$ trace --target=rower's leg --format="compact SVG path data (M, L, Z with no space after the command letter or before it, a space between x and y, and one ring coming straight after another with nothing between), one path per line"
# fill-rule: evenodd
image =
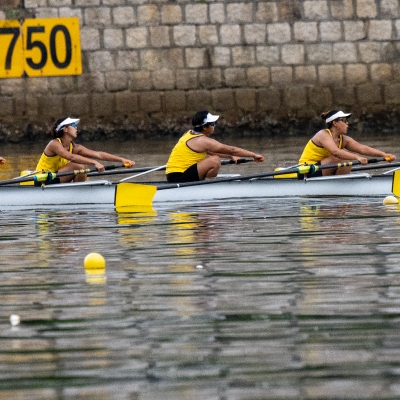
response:
M84 174L78 174L76 175L75 175L60 177L60 182L63 183L67 183L72 181L77 182L82 182L86 181L88 175ZM63 172L76 170L83 169L87 168L86 165L69 162L65 167L61 168L58 172Z
M215 178L218 174L220 167L221 164L220 159L218 156L210 156L196 164L200 181L206 178Z
M342 168L338 168L337 167L335 175L336 173L336 175L340 175L349 174L351 171L351 167L340 167Z
M342 168L337 168L323 169L322 171L322 175L325 176L336 175L340 175L349 174L351 171L351 167L340 167ZM337 163L346 162L346 160L343 160L336 157L331 156L321 160L321 165L332 164Z

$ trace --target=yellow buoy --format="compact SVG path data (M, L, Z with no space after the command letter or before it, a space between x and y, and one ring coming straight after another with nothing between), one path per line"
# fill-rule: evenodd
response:
M398 199L394 196L390 195L390 196L385 197L383 201L383 205L398 204Z
M84 265L85 269L96 270L104 270L106 265L106 262L104 258L101 254L97 253L90 253L85 257L84 261Z

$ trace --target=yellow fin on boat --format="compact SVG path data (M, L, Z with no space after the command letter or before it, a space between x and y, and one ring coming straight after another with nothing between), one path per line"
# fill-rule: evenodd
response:
M20 174L21 177L26 176L32 175L34 172L35 171L27 170L23 170L25 171L21 171ZM20 182L20 185L34 185L34 181L32 180L33 181L24 182Z
M399 197L400 195L400 170L396 170L393 175L392 186L392 192L395 196Z
M289 174L274 175L274 178L297 178L297 173L287 173ZM283 168L278 168L280 167L276 168L275 167L274 171L281 171L285 169Z
M157 189L157 187L153 185L140 184L134 183L123 182L118 184L116 189L115 200L115 206L117 211L122 211L121 208L126 207L132 207L136 206L145 207L151 207L153 199Z

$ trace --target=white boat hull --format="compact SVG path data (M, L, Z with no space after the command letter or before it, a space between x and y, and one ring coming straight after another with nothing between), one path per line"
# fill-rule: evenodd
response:
M379 196L386 196L392 194L392 176L385 175L373 176L366 174L360 174L352 176L350 175L343 177L338 176L323 178L316 178L304 180L290 179L265 179L238 181L234 181L222 183L205 185L183 187L176 189L157 190L153 202L171 202L201 200L248 198L273 197L306 196L358 196L362 197Z
M50 185L42 187L36 187L28 185L14 186L0 186L0 206L30 207L51 206L90 205L99 205L114 206L116 185L111 184L107 181L89 181L82 184L66 184Z
M153 200L153 207L165 203L174 203L200 201L209 201L229 199L301 196L357 196L361 197L376 196L386 196L392 194L392 176L386 175L377 175L360 174L341 177L317 178L305 180L287 179L263 179L225 182L157 190ZM104 208L114 208L118 184L103 180L78 183L51 185L42 187L26 186L0 186L0 207L25 207L30 208L98 206ZM128 201L131 206L137 205L135 197L135 184L132 184L132 191Z

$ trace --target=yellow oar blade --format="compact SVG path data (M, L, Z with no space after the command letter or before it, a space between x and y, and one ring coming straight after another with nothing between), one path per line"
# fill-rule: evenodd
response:
M400 170L396 170L393 175L392 186L392 191L395 196L400 196Z
M131 207L135 206L146 207L151 207L153 199L157 189L157 187L152 185L148 185L133 183L119 183L116 188L115 205L117 211L123 211L123 207Z

